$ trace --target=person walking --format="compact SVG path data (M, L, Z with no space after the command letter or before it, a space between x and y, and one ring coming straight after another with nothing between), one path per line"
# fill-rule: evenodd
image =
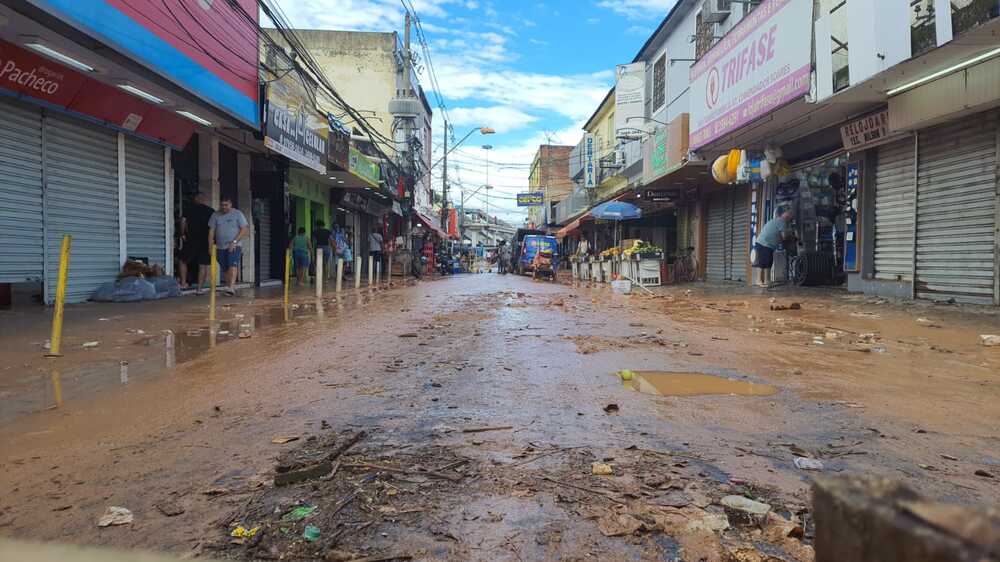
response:
M306 233L305 227L299 227L296 235L290 243L298 286L304 286L309 270L312 252L312 245L309 237Z
M249 224L244 214L239 210L234 208L232 199L224 196L220 201L220 210L213 213L208 222L208 242L214 239L216 246L216 258L225 274L226 294L232 296L236 295L235 284L237 269L241 265L242 254L242 240L249 235Z
M333 246L335 243L333 233L328 229L326 229L323 221L317 221L313 236L313 241L314 247L318 250L322 250L325 271L323 273L323 277L328 280L332 277L331 273L335 267L333 260Z
M784 239L786 226L793 220L793 213L787 209L779 209L778 215L766 223L761 230L754 245L753 252L754 257L752 266L760 270L760 283L764 288L769 287L769 279L770 271L773 265L773 254Z
M194 196L194 200L184 208L181 224L181 249L179 263L179 274L180 288L185 289L189 288L189 266L197 268L197 279L196 294L200 295L209 275L211 261L209 247L208 224L215 210L207 204L207 198L204 194L199 192Z
M379 232L377 227L373 227L370 236L370 254L373 260L373 267L377 268L380 271L382 257L383 237L381 233Z

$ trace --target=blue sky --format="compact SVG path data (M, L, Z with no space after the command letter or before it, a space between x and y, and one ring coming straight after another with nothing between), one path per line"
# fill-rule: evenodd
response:
M455 133L459 139L474 126L485 125L495 128L498 133L487 138L474 135L450 157L449 177L471 191L487 182L484 142L495 147L490 152L489 183L495 187L490 194L490 211L519 224L523 217L513 203L514 194L526 188L529 166L539 143L575 144L580 140L582 126L612 85L614 65L629 62L665 15L674 0L550 0L542 2L526 0L487 1L483 0L412 0L427 38L431 58ZM403 11L401 0L279 0L279 4L295 27L381 31L402 31ZM440 155L441 111L435 112L435 152ZM486 199L480 193L468 199L467 206L483 207ZM426 90L432 90L426 69L420 81Z

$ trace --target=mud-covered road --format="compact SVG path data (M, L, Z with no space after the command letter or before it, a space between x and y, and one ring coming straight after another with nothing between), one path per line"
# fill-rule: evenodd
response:
M190 300L183 314L140 315L118 307L108 321L78 322L67 357L46 362L27 340L8 334L0 383L0 535L46 541L163 550L181 555L247 559L322 560L811 560L810 477L818 473L795 466L822 465L822 473L887 474L938 500L995 503L1000 499L1000 349L980 346L977 335L1000 332L994 311L919 304L901 305L837 292L748 294L731 290L669 288L652 295L613 296L608 289L535 282L485 273L315 301L301 293L288 313L266 297L220 299L222 326L208 326L203 305ZM753 525L740 525L745 511L721 505L733 494L768 504L772 511ZM134 516L131 524L97 527L108 506L126 507ZM328 462L329 466L288 486L275 486L275 477ZM78 348L87 339L103 341L96 350Z

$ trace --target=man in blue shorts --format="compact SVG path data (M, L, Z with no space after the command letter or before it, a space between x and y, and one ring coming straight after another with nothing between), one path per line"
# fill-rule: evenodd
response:
M249 224L243 213L233 207L231 198L223 197L220 201L220 209L213 214L209 220L209 230L208 239L210 244L213 239L216 245L216 255L219 266L225 273L226 287L225 292L231 296L236 294L234 285L237 275L237 268L241 265L242 252L241 241L249 235Z
M773 253L780 245L784 237L784 231L793 218L793 214L789 209L779 210L778 216L770 220L763 226L754 246L754 256L753 267L760 269L760 284L765 287L769 287L769 276L773 263Z

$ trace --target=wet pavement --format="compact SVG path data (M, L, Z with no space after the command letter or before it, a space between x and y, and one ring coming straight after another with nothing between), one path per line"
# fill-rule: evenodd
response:
M146 548L217 557L307 559L397 555L429 560L651 559L732 560L742 550L778 553L778 560L808 560L811 531L807 489L812 475L797 458L819 461L824 473L875 473L901 479L934 499L996 503L1000 496L999 349L980 346L978 334L1000 333L1000 321L992 309L903 304L827 291L758 293L731 287L664 288L650 295L612 295L609 289L536 282L526 278L485 274L448 278L385 290L350 292L318 302L302 290L285 309L277 291L219 300L218 323L207 322L207 297L132 308L126 305L70 307L64 358L43 359L45 330L23 318L4 325L0 394L0 489L0 535L40 540ZM365 435L339 458L334 475L285 487L273 485L283 454L320 455L362 430ZM778 515L757 531L713 528L722 513L720 498L733 493L767 501ZM96 522L109 506L126 506L135 516L130 526L98 528ZM280 521L296 505L318 507L308 521ZM235 525L263 529L259 538L231 538ZM321 531L316 541L301 539L308 522ZM161 507L168 501L184 512L170 517ZM595 463L611 466L612 475L598 475Z

